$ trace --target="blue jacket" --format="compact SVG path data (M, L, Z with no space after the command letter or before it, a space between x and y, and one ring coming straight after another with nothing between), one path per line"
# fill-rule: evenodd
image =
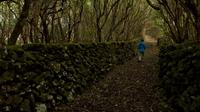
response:
M146 48L146 47L145 43L141 41L138 45L138 48L139 52L144 52Z

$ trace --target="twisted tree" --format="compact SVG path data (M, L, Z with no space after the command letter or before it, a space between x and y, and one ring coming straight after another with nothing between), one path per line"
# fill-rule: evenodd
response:
M167 32L170 37L177 43L182 43L189 40L200 42L200 1L198 0L156 0L152 1L150 0L146 0L149 5L156 10L159 11L163 19L164 19L165 25L167 25Z
M12 45L17 44L40 43L57 43L90 41L94 42L113 41L132 40L138 37L144 26L145 22L149 19L151 11L147 3L143 0L125 0L127 1L119 0L0 0L0 43L6 43Z

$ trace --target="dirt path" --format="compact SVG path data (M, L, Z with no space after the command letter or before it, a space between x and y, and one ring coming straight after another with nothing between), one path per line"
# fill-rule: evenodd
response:
M159 100L157 91L156 87L157 83L157 69L158 69L156 65L157 61L157 50L155 46L150 46L149 44L149 47L145 55L143 62L138 62L136 58L133 59L123 65L120 65L107 74L105 79L101 81L96 85L94 85L91 89L86 91L85 93L80 96L71 104L64 109L59 111L60 112L159 112L158 105Z

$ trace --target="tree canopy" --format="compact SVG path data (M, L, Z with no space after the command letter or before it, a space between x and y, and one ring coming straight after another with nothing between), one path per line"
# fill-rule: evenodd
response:
M147 2L152 8L156 9L159 13L159 17L161 17L164 21L163 20L163 25L165 29L165 34L172 38L174 42L178 43L182 43L189 40L189 41L193 41L200 42L200 1L198 0L147 0Z
M38 43L52 43L75 42L85 42L83 41L92 42L115 41L132 40L140 36L140 34L147 21L150 17L151 10L149 6L145 0L85 0L0 0L0 33L1 31L0 39L0 43L13 45L17 44Z

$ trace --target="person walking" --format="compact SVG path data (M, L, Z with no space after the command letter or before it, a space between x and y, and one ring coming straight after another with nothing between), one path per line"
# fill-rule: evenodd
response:
M145 39L141 39L141 40L138 45L137 47L138 51L138 61L141 62L144 56L144 54L146 47L144 40Z

